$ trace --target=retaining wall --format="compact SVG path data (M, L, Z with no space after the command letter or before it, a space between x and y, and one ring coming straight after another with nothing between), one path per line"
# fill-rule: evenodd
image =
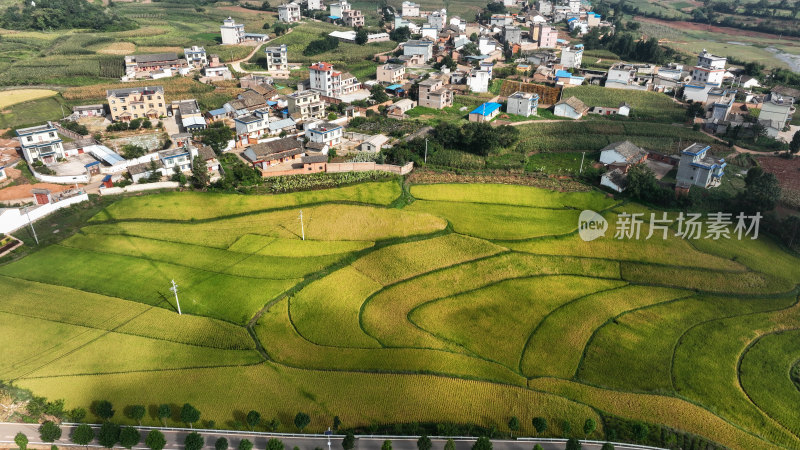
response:
M26 214L24 209L7 209L0 212L0 233L9 233L28 225L29 221L33 222L52 213L53 212L66 207L89 200L88 194L84 193L60 201L55 203L50 203L33 208L29 208Z

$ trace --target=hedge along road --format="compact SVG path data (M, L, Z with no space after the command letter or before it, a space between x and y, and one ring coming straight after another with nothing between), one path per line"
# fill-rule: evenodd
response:
M205 444L204 449L214 449L216 440L220 437L228 438L228 449L236 449L242 439L248 439L254 444L253 449L265 449L268 439L279 438L287 450L298 447L302 450L312 450L316 448L328 449L328 436L309 434L304 435L298 434L293 435L198 429L147 427L135 427L141 431L141 442L132 450L149 450L143 443L150 430L157 429L164 433L166 441L165 449L183 449L186 435L195 430L203 436ZM391 440L393 450L417 450L416 437L371 436L356 437L355 450L379 450L385 440ZM492 440L494 450L531 450L536 443L540 444L544 450L564 450L566 445L564 440L525 438L521 440ZM51 443L42 443L39 437L38 424L0 423L0 444L14 443L14 437L20 431L29 438L29 445L51 445ZM61 439L53 443L61 447L85 447L71 443L70 437L76 425L61 425L62 434ZM456 450L470 450L476 438L472 437L456 437L455 442ZM641 446L630 444L615 444L616 450L663 450L655 447ZM604 443L593 441L582 441L582 449L600 450ZM341 450L342 435L337 435L330 438L330 450ZM432 438L433 450L442 450L445 444L446 438ZM95 440L89 447L102 448ZM92 424L96 434L101 426Z

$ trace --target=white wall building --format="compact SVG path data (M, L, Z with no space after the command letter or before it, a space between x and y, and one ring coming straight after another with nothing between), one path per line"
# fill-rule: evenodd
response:
M189 48L184 48L184 56L187 62L195 67L205 67L208 63L207 55L204 47L197 46L193 46Z
M344 11L351 10L351 5L345 0L338 1L340 2L333 3L329 5L329 15L333 17L342 18L344 15Z
M563 49L561 54L560 63L566 68L581 68L582 58L584 48L583 44L579 44L572 47L566 48Z
M428 40L410 40L403 44L403 51L405 56L422 55L425 62L433 58L433 42Z
M467 85L471 92L479 93L488 92L489 83L491 76L488 71L480 70L476 70L471 70L467 79Z
M305 131L305 135L309 140L311 142L328 145L329 147L333 147L341 143L344 128L342 126L328 122L317 122L307 124Z
M286 23L290 23L299 22L301 18L300 6L294 2L289 3L278 6L278 16L279 20Z
M322 0L307 0L306 4L308 10L324 10L326 9L324 4L323 4Z
M437 29L438 30L443 30L447 25L447 13L446 9L442 9L438 11L435 11L428 15L427 20L428 25Z
M52 163L61 158L65 157L62 141L52 123L48 121L47 124L16 130L16 134L20 142L24 157L27 162L32 163L37 160L47 164Z
M265 54L267 61L267 71L288 71L288 47L285 43L281 45L273 47L265 47Z
M507 113L528 117L532 115L538 115L538 105L539 95L534 93L530 93L518 91L508 97L507 106Z
M268 133L269 127L269 117L267 112L258 110L250 114L238 117L234 119L237 139L244 143L256 143L259 138Z
M323 62L319 62L310 66L310 78L309 76L310 89L318 92L324 96L336 98L355 92L361 87L358 81L352 74L344 72L336 72L331 64Z
M401 17L420 17L420 5L410 1L403 1L401 8Z
M223 21L223 24L220 29L221 33L222 43L224 45L232 45L239 44L244 38L245 33L243 24L237 24L233 18L229 17Z

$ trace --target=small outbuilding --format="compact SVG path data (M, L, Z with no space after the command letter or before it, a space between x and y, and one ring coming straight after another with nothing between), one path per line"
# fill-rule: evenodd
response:
M486 102L476 108L470 112L469 117L469 122L488 122L495 118L498 114L502 105L500 103L492 102Z

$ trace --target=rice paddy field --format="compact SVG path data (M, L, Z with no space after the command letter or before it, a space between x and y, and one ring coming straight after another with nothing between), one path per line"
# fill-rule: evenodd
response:
M0 377L51 399L63 398L68 408L83 407L108 398L116 406L191 403L218 426L236 429L239 411L259 410L264 418L278 418L287 433L298 410L311 416L308 431L324 431L338 415L347 429L413 422L471 424L507 431L510 416L520 417L522 435L534 435L530 419L541 415L551 424L544 435L583 437L582 423L591 418L600 425L589 437L605 440L614 420L644 421L653 431L644 443L673 448L656 426L663 426L732 449L800 448L799 392L790 375L800 360L800 308L797 302L800 260L763 235L756 240L688 241L669 233L636 240L615 240L617 212L659 213L637 204L623 204L599 192L558 192L523 186L480 184L402 185L399 179L324 190L267 196L173 192L120 199L90 219L78 232L0 268ZM579 212L587 208L603 213L610 225L604 237L585 243L577 233ZM180 310L169 287L172 279L178 284ZM158 424L158 418L148 414L144 424Z

